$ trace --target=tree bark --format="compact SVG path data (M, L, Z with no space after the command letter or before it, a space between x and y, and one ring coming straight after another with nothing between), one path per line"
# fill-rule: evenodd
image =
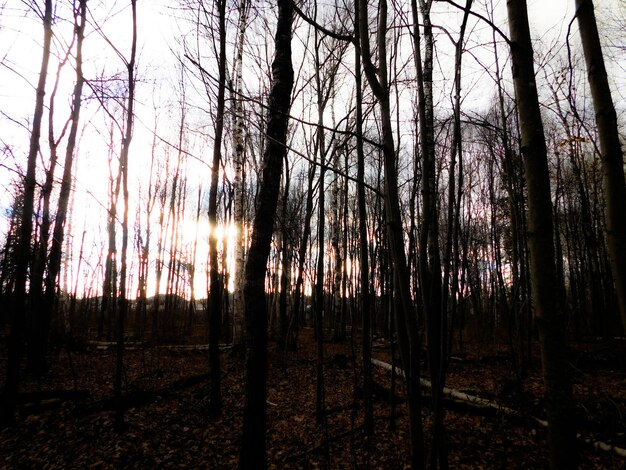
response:
M604 188L606 203L606 233L611 269L623 327L626 332L626 217L626 191L623 154L620 143L616 112L613 103L602 52L594 10L593 0L576 0L577 16L582 44L586 63L598 130L604 177Z
M445 441L444 414L441 391L444 385L445 365L445 351L447 351L447 311L443 308L441 271L442 267L439 245L439 221L434 126L433 83L432 77L434 46L433 28L430 18L430 9L432 4L431 0L420 0L419 4L424 26L423 31L425 42L423 64L421 55L420 36L418 25L417 2L412 0L412 9L414 25L413 34L415 61L419 102L418 106L421 140L422 162L422 224L419 240L419 269L422 304L425 316L429 371L433 386L431 390L432 394L434 413L433 436L431 456L431 467L446 469L448 465Z
M237 50L234 68L235 74L233 99L234 103L233 130L233 157L235 169L234 184L234 220L237 227L235 239L235 286L232 322L232 333L233 349L240 349L243 345L244 313L243 290L245 258L245 157L244 125L242 88L243 62L243 52L245 40L245 33L248 22L249 0L240 0Z
M577 468L573 401L570 365L567 360L567 340L563 309L560 303L555 257L553 220L547 152L535 80L533 54L525 0L507 0L511 44L512 68L521 137L521 151L523 156L528 192L528 231L531 271L532 299L540 335L546 404L549 426L548 439L551 469Z
M267 467L266 453L267 339L267 309L265 299L265 280L278 199L283 161L287 152L286 141L288 129L288 120L294 76L291 57L291 38L293 18L293 9L291 0L278 0L278 16L275 40L275 55L272 65L272 84L268 101L269 110L263 164L262 180L260 185L258 205L253 223L252 238L245 269L244 297L246 326L245 338L246 348L246 358L245 371L246 377L242 440L238 465L239 469L263 469Z

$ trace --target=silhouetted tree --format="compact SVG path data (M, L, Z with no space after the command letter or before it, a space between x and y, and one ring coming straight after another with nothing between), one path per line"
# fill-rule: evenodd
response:
M567 338L563 308L559 294L555 254L552 206L546 144L540 110L534 71L533 54L528 18L526 0L508 0L507 5L509 22L513 77L521 138L521 151L523 156L528 193L528 231L531 271L532 300L540 335L546 404L549 427L550 466L555 469L576 468L577 461L571 376L571 371L567 356Z
M258 203L252 227L252 237L245 269L244 295L246 328L245 400L241 446L238 465L240 469L262 469L267 467L266 457L267 331L268 322L265 295L265 277L275 219L283 161L287 151L286 142L293 76L291 53L291 40L293 17L293 8L291 0L278 0L278 17L276 26L274 59L272 65L272 81L268 104L269 115L266 133L267 137L263 157L263 172L259 190Z

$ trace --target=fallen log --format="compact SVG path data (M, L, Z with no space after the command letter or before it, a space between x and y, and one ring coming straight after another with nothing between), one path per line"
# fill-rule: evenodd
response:
M208 344L179 344L150 346L150 343L139 341L126 341L124 347L125 351L132 351L148 349L156 349L174 352L201 352L208 351ZM117 347L117 343L113 341L89 341L86 345L98 351L106 351L113 350ZM233 348L233 344L219 344L219 351L226 351Z
M48 410L59 407L65 401L72 400L76 402L88 399L91 394L86 390L43 390L45 391L23 392L17 395L17 403L20 415L25 416L36 414Z
M92 340L86 342L87 346L99 351L105 351L111 349L115 349L118 343L114 341L104 341ZM125 341L125 349L130 350L135 350L144 348L146 345L146 343L141 341Z
M501 413L517 417L524 417L522 413L517 410L504 406L494 401L473 395L468 394L445 386L443 390L444 397L466 403L478 408L495 410ZM599 450L610 452L621 457L626 457L626 449L622 448L591 438L583 437L579 432L576 437L587 445ZM546 420L530 415L525 418L542 427L547 428L549 423ZM383 369L390 371L392 370L392 365L388 363L372 358L372 364ZM432 388L431 381L420 377L420 385L425 388ZM396 373L404 377L404 371L400 368L396 366Z
M208 344L186 344L182 345L160 345L155 348L165 350L172 352L201 352L208 351L209 347ZM224 351L232 349L233 345L231 344L220 344L218 347L220 351Z
M62 389L58 390L47 390L28 392L23 392L18 394L17 399L17 404L27 404L33 402L38 402L52 399L65 400L77 400L84 399L89 397L89 391L85 390L69 390Z
M194 386L209 380L211 374L207 373L181 378L158 390L137 390L123 395L121 399L121 404L124 409L137 408L153 403L158 400L172 396L175 391ZM95 402L83 409L83 413L86 415L97 412L115 410L119 404L115 397L111 397Z

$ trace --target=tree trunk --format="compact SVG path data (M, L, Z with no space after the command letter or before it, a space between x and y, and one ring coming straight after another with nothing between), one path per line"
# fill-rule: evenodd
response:
M378 68L372 62L369 42L367 1L359 0L359 31L361 54L365 75L380 107L383 145L384 179L385 222L389 249L389 260L393 267L394 301L394 313L402 360L408 373L406 378L411 442L411 464L413 469L424 468L423 437L419 380L419 342L417 321L410 293L409 275L404 248L404 235L399 200L394 139L391 123L391 112L387 79L386 33L387 29L387 1L379 1L379 17L377 37L378 55Z
M316 151L320 159L320 169L318 189L318 220L317 243L316 281L314 290L315 334L317 349L316 376L316 421L318 425L322 423L324 416L325 401L324 392L324 348L323 344L324 334L323 326L325 302L324 282L325 240L325 207L326 141L324 127L324 112L326 107L328 96L323 88L321 75L322 63L320 56L321 45L317 28L314 32L315 76L318 117L316 135ZM317 1L315 7L317 11Z
M240 0L239 11L238 39L237 50L234 68L235 74L233 99L234 103L233 130L233 157L235 169L234 184L234 219L237 229L235 239L235 286L232 325L232 335L233 349L240 349L243 345L244 310L243 295L243 290L245 255L245 164L244 158L245 154L244 126L242 89L243 59L243 53L249 8L249 0Z
M422 304L425 316L429 370L433 386L431 390L433 402L434 416L431 464L433 468L447 468L447 454L445 442L444 415L442 396L447 331L447 312L443 308L441 271L442 267L439 246L439 220L434 129L433 84L432 74L433 66L434 40L430 15L431 2L424 0L419 2L423 23L425 45L422 65L418 22L417 3L413 0L412 7L414 26L413 37L419 101L418 105L423 163L422 170L422 224L419 240L419 268Z
M288 161L285 161L285 180L281 212L282 227L281 228L281 245L280 292L278 306L279 330L277 341L279 349L286 350L288 331L287 306L289 293L291 282L290 276L291 268L291 246L289 234L288 207L290 184L290 171Z
M68 119L58 139L55 138L55 127L54 122L55 102L61 74L74 44L73 39L58 66L55 81L49 100L48 119L48 143L50 151L49 166L46 172L46 178L41 190L41 223L39 227L39 235L35 245L33 256L33 265L31 269L29 286L30 318L26 319L28 368L38 376L42 376L46 369L46 347L49 321L45 314L44 287L44 280L47 264L50 230L51 226L50 207L50 201L54 183L55 172L58 159L58 146L67 128Z
M11 315L11 330L7 344L7 365L5 386L1 396L0 413L0 428L15 424L16 399L19 383L19 372L23 349L24 322L27 311L27 301L26 297L33 225L34 197L36 182L36 166L40 143L41 126L44 107L44 100L46 83L51 46L53 4L52 0L46 0L43 18L43 50L38 82L36 90L36 100L24 183L21 219L19 223L14 288L10 309Z
M208 216L211 233L209 241L210 279L209 308L209 354L211 381L210 396L210 414L216 416L220 414L222 403L220 378L221 374L218 340L220 335L222 295L223 287L221 282L218 264L217 239L215 235L217 228L217 196L221 156L222 137L224 124L225 94L226 84L226 33L225 14L226 4L225 0L217 0L217 6L219 13L219 33L218 84L217 107L215 121L215 133L211 174L211 182L209 192L209 201Z
M267 467L266 454L267 312L265 298L265 277L275 219L283 160L287 152L286 141L288 129L288 120L294 76L291 59L291 38L293 18L293 8L290 0L278 0L278 10L277 29L275 37L275 55L272 67L272 84L268 101L269 108L262 180L260 185L258 205L253 223L252 238L245 269L244 295L246 327L246 359L245 370L246 378L242 438L238 467L242 469L263 469Z
M343 341L345 338L345 323L343 319L342 300L343 296L342 287L342 255L340 243L340 238L342 214L342 209L339 201L340 193L340 175L334 174L331 189L331 205L332 211L331 228L331 244L334 257L334 267L332 273L332 290L333 308L332 306L334 328L333 337L334 341ZM333 151L333 164L334 168L339 168L342 147L335 145Z
M371 358L372 352L372 328L369 291L370 287L367 230L367 216L365 196L365 159L363 143L363 111L362 107L363 93L358 20L359 12L359 2L355 2L355 76L356 98L356 116L355 121L357 145L357 198L359 225L359 249L361 309L362 319L362 350L364 417L364 432L366 436L371 436L374 430L372 376ZM354 330L351 334L354 338Z
M549 426L548 440L550 453L550 464L552 468L577 468L577 458L575 436L574 415L570 366L567 360L567 338L564 318L557 285L552 208L546 146L537 93L534 71L533 54L525 0L507 0L510 33L513 75L521 137L521 151L523 155L528 192L528 234L530 251L532 298L540 335L546 404Z
M304 269L308 242L311 232L311 220L313 213L313 200L316 158L314 152L314 159L310 165L307 186L307 192L305 208L305 217L302 237L298 251L298 264L293 307L289 328L286 347L290 350L295 350L297 347L297 331L299 327L300 315L300 307L302 303L302 290L304 274Z
M616 114L607 77L595 16L593 0L576 0L577 15L582 45L588 72L588 77L594 106L602 156L602 164L604 176L604 188L606 203L606 233L611 269L623 327L626 332L626 217L626 191L623 154L621 148Z
M135 94L135 65L137 42L137 21L136 0L131 0L132 20L132 38L130 59L126 63L128 82L128 93L126 101L124 132L120 158L120 172L122 176L122 194L124 205L122 220L122 241L120 259L119 306L118 310L117 323L116 369L114 385L116 402L116 408L114 425L117 430L123 430L125 426L124 417L124 406L122 400L122 384L125 330L125 322L128 309L127 287L128 268L127 264L128 238L128 222L129 202L128 179L129 151L133 133Z
M70 131L68 138L64 163L64 168L59 196L58 207L55 219L52 242L48 259L48 270L45 282L45 294L43 315L44 327L40 341L45 345L47 341L47 333L56 300L56 282L61 266L62 250L65 233L65 226L72 183L72 170L74 159L82 99L81 98L84 79L82 75L82 50L86 20L86 0L79 0L80 20L76 20L77 47L76 52L76 82L74 87Z

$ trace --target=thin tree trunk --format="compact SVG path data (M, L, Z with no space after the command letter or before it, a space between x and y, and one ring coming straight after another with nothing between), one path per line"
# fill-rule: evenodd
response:
M409 275L404 248L404 236L399 202L394 139L391 123L391 112L387 79L386 33L387 29L387 1L379 1L379 17L377 37L378 55L378 68L372 62L369 42L367 1L359 0L359 35L364 71L369 84L379 104L382 122L384 169L385 184L384 189L386 228L388 238L390 261L393 265L394 293L394 310L402 360L407 371L407 394L408 398L411 445L411 464L414 469L424 468L423 437L419 380L419 342L417 321L410 293Z
M198 192L198 196L196 208L196 215L195 234L189 268L190 300L188 308L188 315L186 328L189 335L192 335L195 316L196 312L195 276L196 272L197 246L201 210L202 194L202 187L199 185Z
M340 191L340 175L334 175L331 190L331 206L332 210L331 231L331 244L334 257L334 266L332 276L333 321L334 327L333 338L336 342L345 340L345 330L342 325L346 325L343 320L342 301L343 294L341 289L342 279L342 253L340 250L341 215L342 211L339 201ZM339 168L342 147L335 145L333 151L333 164L334 168Z
M234 68L235 74L233 99L234 103L233 130L233 159L235 168L234 185L234 220L237 228L235 240L235 286L232 322L232 332L233 350L241 348L243 344L244 311L243 296L244 267L245 263L245 162L244 158L245 154L243 103L242 91L243 59L243 52L245 41L245 33L248 22L249 0L240 0L237 50Z
M51 46L53 4L52 0L46 0L43 18L43 48L41 64L36 92L36 100L23 191L22 212L18 230L18 242L17 247L14 289L10 307L11 317L11 330L7 345L7 365L5 386L1 396L0 413L0 428L7 426L14 425L15 421L16 400L19 383L19 372L23 349L24 322L27 311L27 292L28 274L33 226L34 197L36 182L36 166L40 143L41 126L44 109L44 100Z
M120 159L120 172L122 176L122 194L124 205L122 217L122 241L120 259L119 306L118 310L117 323L116 369L114 385L116 402L116 408L114 425L117 430L123 430L125 426L124 418L125 410L122 401L122 384L124 349L125 333L125 321L128 309L127 290L127 281L128 271L127 262L128 240L128 222L129 202L128 179L129 153L133 132L135 93L135 66L137 42L137 21L136 0L131 0L132 22L132 38L130 59L126 63L128 82L128 92L125 113L125 132L123 138Z
M212 233L209 239L210 280L209 307L209 354L211 381L210 396L210 414L217 417L221 412L222 403L220 378L221 374L218 340L220 335L222 295L223 289L220 277L218 264L217 241L215 234L217 227L217 196L220 166L221 162L221 151L224 120L226 77L226 26L225 22L226 10L226 0L217 0L219 31L218 86L217 107L215 121L215 134L211 175L211 182L209 192L209 201L208 218Z
M152 232L151 228L152 224L151 219L159 187L158 178L156 184L153 183L155 164L155 159L157 136L156 116L155 118L154 132L151 150L150 169L147 200L146 207L146 218L145 241L142 240L140 227L138 230L137 238L137 246L139 262L138 291L136 308L137 312L136 317L138 338L143 340L147 327L147 296L149 269L149 261Z
M35 245L29 285L29 301L32 306L29 317L27 318L28 368L33 371L36 375L40 376L46 371L46 347L49 321L45 314L44 285L44 277L47 265L51 221L50 212L50 201L54 183L54 178L58 157L58 146L66 130L71 118L66 122L58 139L55 136L54 116L56 95L58 88L62 71L73 47L76 34L67 49L65 56L58 65L55 81L49 100L48 119L48 143L50 150L49 166L46 172L46 178L41 191L42 207L38 241Z
M313 213L313 201L315 170L315 165L317 161L316 154L314 152L314 160L310 164L307 187L307 192L305 208L305 218L304 222L303 233L298 252L298 264L293 307L286 347L290 350L295 350L297 347L297 331L299 327L300 315L300 307L302 303L302 290L304 273L304 269L308 242L311 232L311 220Z
M157 243L157 257L155 263L155 272L156 276L155 285L155 293L153 306L152 327L152 335L153 341L157 342L160 338L160 313L161 285L163 276L165 244L165 237L167 230L167 224L165 221L165 209L167 194L165 186L165 182L169 179L169 166L166 162L165 176L159 200L159 233Z
M365 196L365 172L364 168L365 159L363 143L363 111L362 106L363 94L359 31L359 2L355 2L355 76L356 98L356 116L355 120L357 145L357 197L359 224L359 246L360 284L362 323L362 354L364 413L364 432L366 436L372 436L374 429L373 411L372 368L371 364L372 346L372 338L371 317L369 289L370 290L367 227L367 216Z
M86 0L79 0L79 16L76 20L77 47L76 52L76 80L73 93L73 97L70 132L68 138L64 163L64 168L59 196L58 207L55 219L52 242L48 259L48 269L45 281L45 298L43 315L44 327L40 340L45 346L47 338L47 332L56 300L56 282L61 266L62 251L65 234L65 227L72 183L72 174L82 99L81 98L84 81L82 73L82 50L86 20Z
M316 379L316 421L318 425L322 423L324 416L325 401L324 392L324 371L323 367L324 357L324 348L323 343L324 331L323 326L325 302L324 287L325 235L325 169L326 143L324 127L324 114L328 96L322 88L321 71L322 65L320 57L320 50L321 46L317 28L314 32L315 51L315 78L317 97L318 121L316 148L320 158L320 170L318 188L318 217L316 277L314 298L315 320L315 335L317 346ZM317 12L317 1L315 7Z
M289 293L291 282L290 283L291 260L291 245L289 241L289 233L288 206L290 186L290 174L289 163L286 159L285 164L285 179L282 204L281 213L282 226L281 227L281 250L280 289L278 308L279 327L278 342L279 349L286 350L288 330L287 307Z

